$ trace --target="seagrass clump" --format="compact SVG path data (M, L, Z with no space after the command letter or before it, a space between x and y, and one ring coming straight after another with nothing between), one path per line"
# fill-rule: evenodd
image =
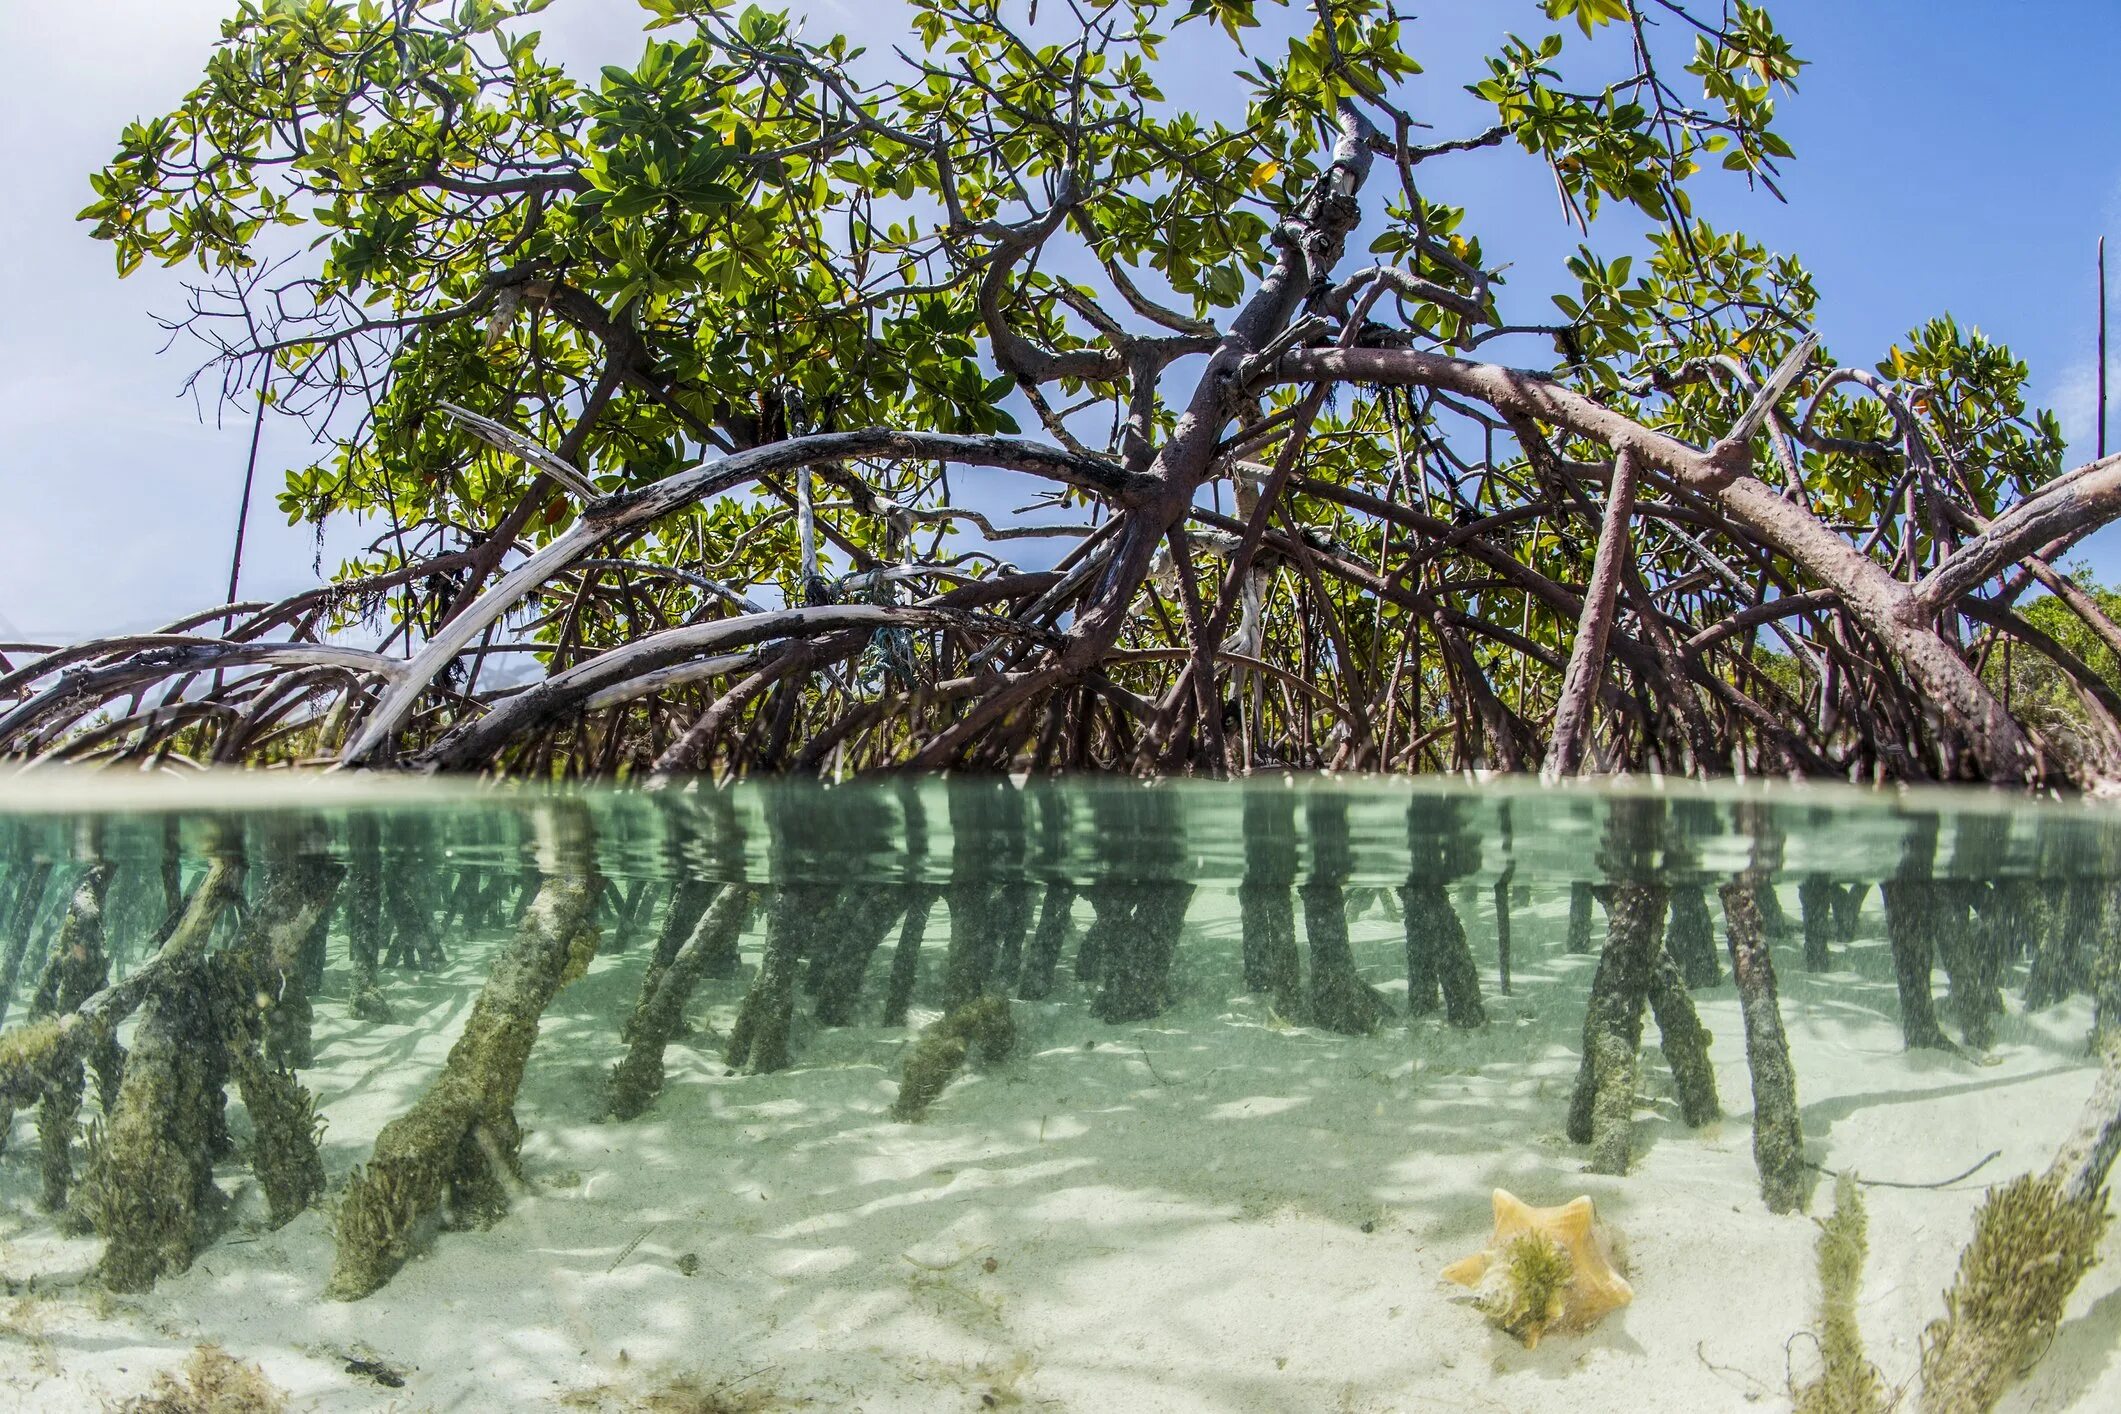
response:
M894 1118L908 1123L920 1119L971 1057L982 1065L998 1064L1010 1054L1016 1043L1015 1021L1007 999L989 995L966 1004L927 1027L903 1066L899 1093L891 1111Z
M1816 1335L1822 1367L1819 1377L1793 1390L1795 1414L1880 1414L1887 1408L1882 1377L1866 1355L1856 1315L1856 1303L1867 1253L1867 1215L1858 1185L1846 1172L1837 1178L1832 1214L1818 1221L1817 1266L1821 1290L1819 1326Z
M2108 1218L2104 1190L2079 1200L2069 1197L2056 1175L2025 1175L1989 1193L1976 1219L1975 1235L1962 1255L1953 1285L1945 1294L1946 1316L1930 1324L1923 1338L1921 1406L1925 1414L1984 1414L1995 1407L2005 1390L2032 1367L2052 1339L2071 1291L2094 1262Z

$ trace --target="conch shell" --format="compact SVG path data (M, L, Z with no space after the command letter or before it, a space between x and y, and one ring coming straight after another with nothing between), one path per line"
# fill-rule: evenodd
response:
M1493 1191L1494 1229L1486 1248L1443 1269L1443 1278L1475 1291L1475 1303L1498 1325L1533 1348L1546 1330L1581 1331L1632 1300L1632 1289L1622 1274L1604 1228L1595 1218L1591 1198L1582 1195L1559 1207L1535 1208L1502 1189Z

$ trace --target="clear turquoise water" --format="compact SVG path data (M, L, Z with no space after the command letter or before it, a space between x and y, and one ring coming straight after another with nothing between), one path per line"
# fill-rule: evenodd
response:
M495 1262L556 1289L643 1262L763 1241L756 1219L669 1193L772 1188L776 1241L852 1218L814 1167L822 1154L892 1170L911 1151L956 1174L984 1144L1041 1151L1083 1132L1081 1169L1050 1183L1051 1202L1202 1201L1275 1261L1297 1210L1332 1243L1398 1234L1426 1334L1389 1360L1386 1333L1341 1329L1357 1407L1444 1407L1445 1391L1483 1390L1500 1408L1625 1407L1624 1390L1665 1381L1638 1407L1714 1407L1692 1345L1721 1338L1750 1353L1767 1408L1787 1385L1771 1352L1814 1321L1810 1228L1777 1201L1754 1136L1757 1038L1741 992L1772 1010L1796 1075L1794 1212L1825 1211L1825 1173L1853 1168L1935 1190L1878 1189L1873 1246L1884 1253L1871 1306L1888 1372L1912 1380L1911 1351L1987 1183L2039 1165L2075 1120L2094 1071L2086 1040L2121 997L2121 815L2000 795L1513 783L917 781L682 791L487 789L403 782L19 778L0 786L0 982L15 1037L72 1009L59 965L86 936L84 881L107 978L136 992L111 1036L131 1054L108 1076L93 1063L63 1143L26 1089L0 1159L0 1278L115 1285L178 1306L319 1408L382 1397L283 1325L290 1303L321 1331L360 1331L436 1408L487 1406L439 1373L443 1336L423 1311L480 1303L464 1339L575 1346L566 1315L492 1307ZM184 1251L157 1259L144 1282L108 1255L128 1238L94 1191L154 1182L107 1140L158 1025L186 1051L255 1055L315 1100L320 1182L296 1214L266 1202L266 1128L223 1062L206 1080L224 1138L197 1165ZM1045 1325L1083 1310L1152 1300L1149 1384L974 1310L936 1317L949 1339L881 1324L862 1338L891 1368L942 1349L967 1368L1075 1371L900 1390L874 1407L989 1407L994 1391L1054 1408L1328 1408L1332 1380L1264 1369L1234 1394L1174 1351L1208 1294L1048 1291ZM658 1366L742 1374L697 1336L625 1340L713 1290L770 1316L775 1398L816 1408L848 1359L837 1336L793 1334L789 1315L897 1291L962 1215L922 1227L931 1179L912 1173L876 1271L783 1271L772 1289L686 1285L566 1297L601 1334L533 1375L664 1408L607 1348L662 1350ZM1531 1351L1488 1328L1433 1272L1485 1229L1485 1190L1502 1183L1558 1203L1575 1190L1637 1229L1637 1304L1598 1328ZM411 1222L367 1293L344 1289L345 1234L333 1226L357 1170L373 1171L388 1124L448 1088L452 1045L513 1005L537 1037L501 1108L466 1129L498 1185L450 1181ZM1589 1005L1610 968L1610 906L1627 889L1658 903L1648 958L1698 1007L1721 1118L1690 1114L1661 999L1633 1002L1643 1035L1624 1174L1570 1129ZM2104 1397L2121 1300L2106 1268L2091 1277L2034 1408ZM970 1000L998 997L1016 1046L969 1054L916 1120L901 1088L917 1045ZM1282 1285L1313 1301L1374 1288L1367 1257L1216 1282L1214 1300L1271 1328ZM1759 1267L1746 1323L1689 1295L1720 1223ZM104 1371L87 1349L15 1371L0 1344L0 1377L72 1399L79 1370ZM249 987L256 1014L160 1003L183 950L202 991ZM651 1081L620 1101L644 1015L674 965ZM616 1210L544 1196L586 1173L628 1174ZM991 1245L1066 1221L996 1209ZM190 942L182 922L212 877L231 891ZM1172 1247L1161 1275L1222 1260L1213 1246ZM1604 1354L1576 1389L1525 1382ZM1733 888L1765 909L1756 952ZM1024 1280L1068 1269L1059 1258L1023 1259Z

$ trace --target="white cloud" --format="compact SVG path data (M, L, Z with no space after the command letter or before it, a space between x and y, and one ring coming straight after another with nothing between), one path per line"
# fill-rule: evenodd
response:
M2096 329L2086 329L2078 358L2063 366L2056 375L2047 402L2057 416L2074 461L2090 459L2095 450L2098 394ZM2107 450L2121 449L2121 238L2107 241ZM2121 233L2121 179L2117 179L2107 205L2117 231Z
M2095 358L2088 357L2063 369L2048 401L2056 415L2074 456L2088 459L2096 442L2097 367ZM2110 342L2107 369L2107 437L2109 451L2115 450L2121 433L2116 424L2116 404L2121 402L2121 350L2116 350Z

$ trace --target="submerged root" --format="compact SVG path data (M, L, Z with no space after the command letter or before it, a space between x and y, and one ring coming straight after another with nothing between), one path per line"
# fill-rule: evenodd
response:
M114 1141L101 1125L91 1129L88 1143L89 1165L75 1193L76 1207L109 1241L97 1272L107 1287L123 1293L149 1290L158 1276L188 1269L196 1245L195 1174L185 1154L175 1144L151 1137L131 1145L124 1161L110 1159Z
M1142 1021L1161 1014L1172 1002L1172 975L1184 918L1194 890L1191 884L1169 883L1114 885L1100 891L1098 924L1102 926L1095 973L1100 989L1091 1004L1091 1014L1108 1023ZM1092 942L1087 935L1081 949L1088 951Z
M955 1010L926 1029L903 1066L899 1093L890 1113L903 1123L920 1120L971 1056L982 1065L998 1064L1010 1054L1016 1043L1015 1019L1006 999L991 996L978 999Z
M211 1176L220 1097L215 1048L198 1044L198 1036L214 1034L207 969L194 963L181 971L167 991L151 997L144 1008L111 1118L91 1130L87 1163L72 1198L76 1209L107 1242L96 1273L112 1291L137 1292L148 1290L158 1277L186 1270L221 1202Z
M1592 885L1587 882L1578 881L1570 883L1569 909L1564 948L1571 953L1587 953L1592 951L1591 940L1592 915L1595 899Z
M250 1162L266 1198L270 1225L277 1229L302 1213L325 1187L325 1177L317 1143L323 1127L312 1098L290 1070L272 1065L254 1054L238 1055L236 1079L254 1131Z
M755 891L746 885L727 885L695 916L691 931L665 965L644 980L643 994L627 1027L628 1053L613 1067L606 1097L610 1114L621 1119L631 1119L644 1112L659 1094L665 1081L664 1051L682 1023L684 1007L713 959L732 949L755 901Z
M1299 890L1310 953L1308 1001L1309 1019L1316 1026L1346 1035L1367 1035L1377 1030L1391 1011L1386 998L1359 975L1349 938L1344 889L1335 877L1309 881Z
M1632 1122L1639 1080L1639 1055L1620 1035L1602 1034L1590 1042L1590 1057L1594 1078L1589 1089L1587 1141L1591 1146L1586 1172L1622 1176L1628 1172L1632 1161Z
M543 1013L597 935L586 925L597 887L588 816L581 808L550 807L536 818L542 883L514 938L497 959L441 1074L413 1108L382 1128L369 1164L353 1176L334 1216L335 1261L326 1296L357 1300L386 1284L410 1253L420 1221L444 1209L456 1223L492 1221L507 1209L507 1183L521 1138L512 1110Z
M1586 1010L1581 1061L1565 1129L1570 1141L1593 1147L1586 1171L1624 1176L1632 1160L1632 1119L1639 1078L1639 1051L1644 1010L1659 952L1666 905L1664 891L1647 885L1623 884L1615 887L1608 900L1609 926Z
M0 1032L0 1080L9 1092L24 1091L32 1095L41 1083L41 1072L58 1051L65 1031L59 1017L46 1017Z
M47 1087L38 1112L37 1121L40 1145L42 1189L41 1204L47 1212L60 1213L66 1208L73 1179L72 1150L85 1087L85 1074L80 1062L66 1068L67 1072Z
M1887 1407L1882 1377L1866 1356L1856 1316L1856 1301L1867 1251L1867 1214L1854 1177L1844 1173L1837 1181L1833 1214L1818 1223L1817 1266L1821 1288L1820 1321L1817 1337L1823 1369L1817 1379L1791 1390L1795 1414L1881 1414Z
M1451 1026L1472 1030L1486 1024L1486 1016L1480 992L1479 974L1462 921L1440 883L1416 880L1398 890L1403 908L1410 1017L1432 1013L1441 1005Z
M770 905L760 965L733 1024L724 1058L729 1066L751 1075L785 1069L792 1061L791 1039L799 957L809 933L831 904L833 892L829 887L804 882L781 886Z
M921 1040L908 1057L902 1071L899 1093L892 1107L892 1116L904 1123L920 1120L962 1067L968 1056L968 1044L962 1036L930 1033Z
M1668 921L1664 940L1665 948L1677 965L1687 988L1698 989L1717 986L1722 981L1714 938L1714 927L1703 884L1689 881L1674 887L1669 894Z
M1722 1115L1709 1053L1712 1036L1702 1024L1674 961L1662 954L1653 962L1647 999L1659 1028L1661 1049L1670 1070L1684 1123L1695 1129Z
M1990 1192L1976 1219L1975 1235L1962 1254L1954 1284L1945 1294L1946 1316L1930 1325L1923 1338L1921 1407L1925 1414L1984 1414L1994 1408L2007 1388L2029 1371L2052 1339L2069 1296L2095 1259L2107 1220L2105 1192L2073 1200L2055 1175L2027 1175Z

